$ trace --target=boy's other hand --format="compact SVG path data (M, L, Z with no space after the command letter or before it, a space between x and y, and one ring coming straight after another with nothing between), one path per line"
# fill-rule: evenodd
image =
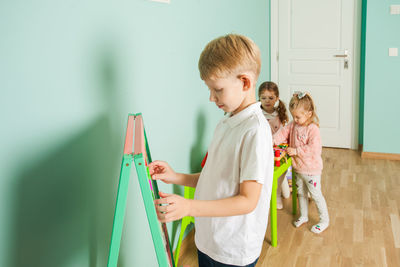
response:
M161 198L154 200L156 210L159 221L163 223L169 222L173 221L178 220L186 216L189 216L190 208L190 200L184 198L178 195L159 192Z
M149 171L150 174L153 180L160 180L168 184L176 182L177 178L177 173L171 168L167 162L161 161L154 161L148 165Z

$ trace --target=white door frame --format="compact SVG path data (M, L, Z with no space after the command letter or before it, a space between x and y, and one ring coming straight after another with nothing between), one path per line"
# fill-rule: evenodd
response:
M360 70L360 54L361 32L361 14L362 0L353 0L355 5L354 13L354 29L353 50L349 55L353 55L351 59L353 63L352 94L352 102L353 104L351 118L352 123L351 132L352 137L351 140L351 149L358 149L359 116L359 96L360 88L359 84ZM279 15L278 4L279 0L270 0L270 50L270 65L271 81L278 83L279 57L279 40L278 31L279 27L278 22L278 13Z

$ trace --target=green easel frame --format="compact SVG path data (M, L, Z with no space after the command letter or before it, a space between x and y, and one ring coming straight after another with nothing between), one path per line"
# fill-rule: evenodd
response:
M124 218L126 207L127 194L132 161L134 161L140 187L155 250L158 263L160 267L175 267L174 261L167 230L165 223L159 223L154 204L154 200L159 198L157 182L151 179L148 169L147 164L152 162L150 152L144 127L141 113L136 114L129 114L128 119L123 158L121 166L120 178L118 188L111 240L107 267L117 267ZM131 150L134 144L134 151Z

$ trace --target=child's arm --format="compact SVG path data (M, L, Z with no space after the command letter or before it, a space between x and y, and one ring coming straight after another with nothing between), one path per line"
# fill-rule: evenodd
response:
M278 145L282 143L288 143L289 134L290 132L290 128L292 123L290 123L285 126L280 128L273 136L273 141L275 145Z
M321 153L322 144L321 143L321 139L319 131L319 128L315 125L313 125L310 129L308 135L308 139L307 144L300 146L296 147L295 150L295 155L301 157L308 154Z
M150 162L149 166L149 172L153 180L160 180L168 184L175 184L192 187L196 187L197 183L200 173L191 174L177 173L171 168L167 162L161 161L155 161L151 163Z
M202 217L219 217L241 215L252 212L256 207L260 196L263 185L252 180L241 182L239 194L235 196L223 199L215 200L198 200L186 199L178 195L172 194L167 194L160 192L161 199L154 200L156 207L158 217L161 222L168 222L178 220L185 216ZM167 205L159 205L161 204L169 204Z

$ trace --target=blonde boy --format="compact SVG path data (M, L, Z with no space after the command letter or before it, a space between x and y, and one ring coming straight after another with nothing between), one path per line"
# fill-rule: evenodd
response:
M152 178L175 184L196 187L195 200L189 200L177 195L160 193L162 198L155 201L158 217L161 222L169 222L188 216L195 216L195 242L198 249L199 266L255 266L260 254L268 221L269 206L273 179L273 159L271 130L259 107L261 103L256 103L255 88L261 65L260 52L255 43L245 36L230 34L211 41L204 49L199 60L200 76L210 90L210 101L214 103L227 114L216 127L213 138L209 146L207 161L201 173L191 174L176 173L166 162L156 161L149 165Z

